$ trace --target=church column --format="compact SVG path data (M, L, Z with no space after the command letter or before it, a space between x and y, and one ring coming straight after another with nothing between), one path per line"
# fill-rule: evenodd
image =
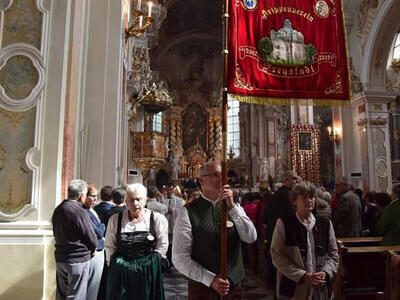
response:
M176 130L176 122L177 122L175 118L171 117L171 122L170 133L171 149L175 144L176 146L177 141Z
M393 95L383 92L366 91L356 95L352 100L353 112L353 118L357 123L359 137L360 151L360 156L354 158L361 160L361 171L362 183L364 191L391 192L392 182L390 148L390 140L387 104L393 99Z
M176 130L177 128L177 141L179 146L181 147L182 145L182 119L180 116L177 121L177 125Z
M221 112L220 108L209 108L211 109L207 109L208 113L209 122L208 135L208 152L214 156L214 157L217 161L221 160L222 142L222 137L221 116Z
M313 115L313 107L311 103L307 105L300 105L296 104L291 106L291 123L292 125L299 124L307 124L312 125L314 124Z
M257 132L256 111L256 106L254 105L250 105L250 118L249 116L250 124L250 135L251 139L249 144L250 144L251 169L251 182L252 186L255 186L257 178L258 164L258 159L259 159L257 155L258 141Z
M215 130L216 134L215 141L215 158L217 161L221 161L222 157L222 134L221 117L219 113L216 117L215 124L216 129Z
M208 148L209 152L213 152L214 150L215 141L214 132L214 127L215 129L214 123L215 123L213 119L209 118L208 124Z
M392 161L399 161L400 159L400 109L399 105L396 100L396 102L391 102L391 121L390 128L392 135L391 157Z
M262 106L258 106L257 108L258 118L258 138L260 142L259 145L259 156L261 160L266 155L265 146L265 133L264 135L265 127L265 121L264 110Z
M247 162L249 158L248 156L249 152L249 145L248 136L249 138L248 129L248 122L246 122L248 114L248 109L249 105L241 107L241 109L239 113L240 127L240 158L242 162Z
M390 120L391 152L391 165L393 181L398 183L400 180L400 97L398 96L395 101L392 101L390 105Z
M277 166L277 118L275 113L267 111L267 108L264 110L266 114L266 119L265 121L267 125L266 126L265 142L266 148L266 157L268 158L269 170L270 175L275 178L277 174L276 170Z
M170 118L171 125L170 126L170 149L176 157L180 158L183 154L182 143L182 110L184 110L180 107L172 107L170 111L171 111Z

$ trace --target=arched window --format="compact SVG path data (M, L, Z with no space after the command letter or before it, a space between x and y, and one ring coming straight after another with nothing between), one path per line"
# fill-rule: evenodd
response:
M400 32L399 34L398 32L397 37L395 41L393 52L393 59L400 60Z
M162 133L162 122L163 112L159 112L159 113L153 115L153 130L154 132L158 132Z
M239 157L240 153L240 124L239 115L240 103L228 96L228 104L229 108L228 112L227 141L227 152L229 153L231 149L235 155L235 157Z

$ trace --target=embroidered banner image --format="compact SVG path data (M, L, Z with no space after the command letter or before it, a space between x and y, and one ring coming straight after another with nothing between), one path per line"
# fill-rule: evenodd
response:
M350 96L349 77L341 0L230 0L229 41L228 78L228 92L239 100L258 103L269 103L283 104L291 98L300 99L312 99L321 104L334 105L346 104Z

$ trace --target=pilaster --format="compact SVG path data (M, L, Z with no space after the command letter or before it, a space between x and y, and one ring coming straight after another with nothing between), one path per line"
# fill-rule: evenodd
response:
M357 141L360 146L360 153L355 153L354 159L361 160L361 172L362 184L364 191L370 190L380 192L391 192L392 185L391 162L389 124L389 119L388 104L394 97L392 94L384 92L373 92L369 91L355 95L351 102L354 122L357 124Z

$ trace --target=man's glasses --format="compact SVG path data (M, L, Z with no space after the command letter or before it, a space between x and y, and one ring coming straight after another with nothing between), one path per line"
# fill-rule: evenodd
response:
M87 197L92 198L96 198L99 196L97 194L93 194L92 196L92 194L88 194Z

